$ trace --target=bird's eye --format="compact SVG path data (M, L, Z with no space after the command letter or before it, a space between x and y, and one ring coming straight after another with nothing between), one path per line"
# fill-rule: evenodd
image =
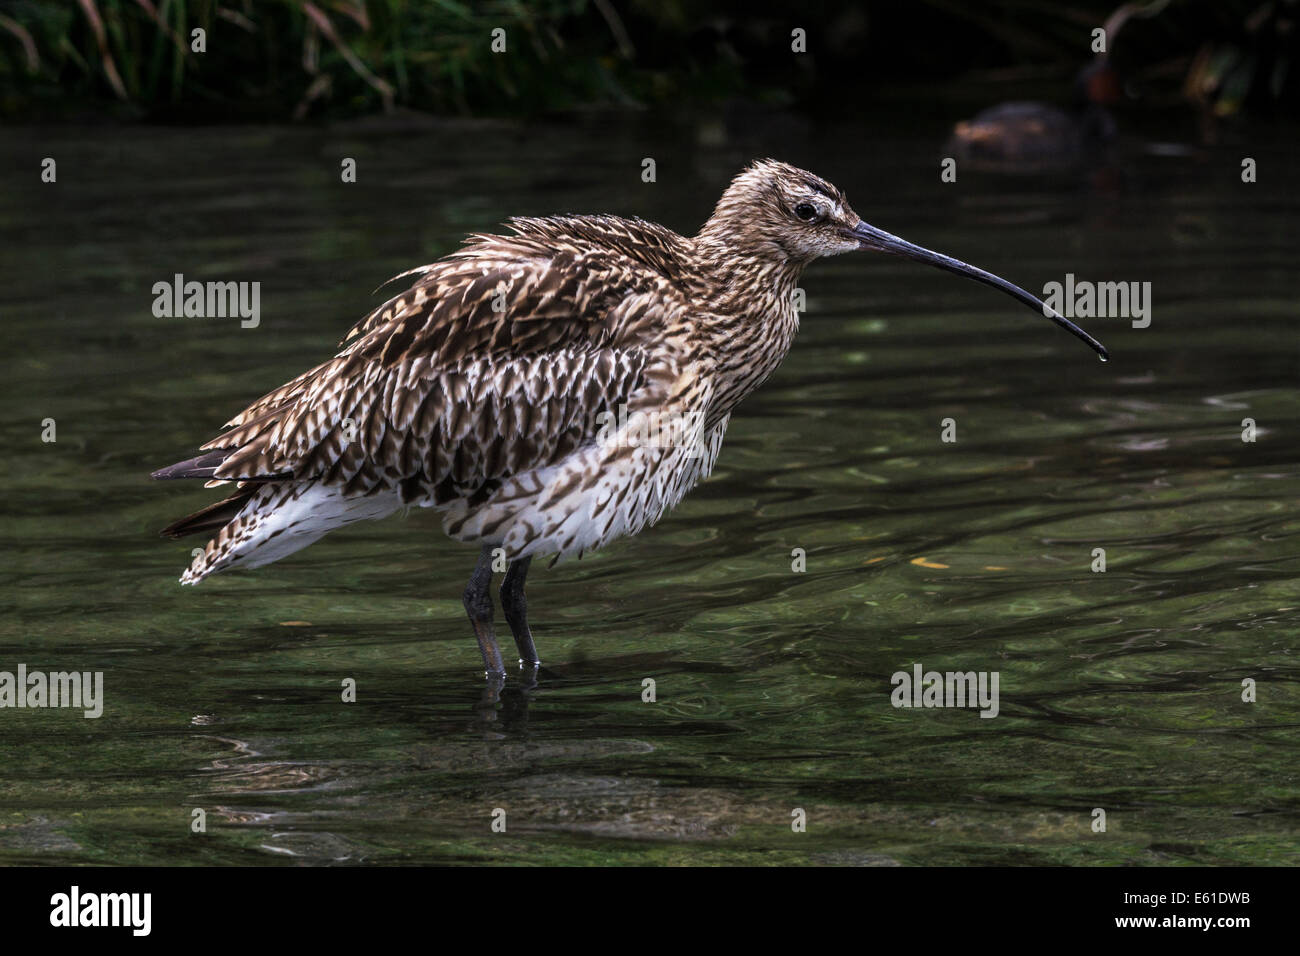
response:
M804 221L810 221L814 219L816 215L816 209L811 203L803 202L795 206L794 211L795 215L800 219Z

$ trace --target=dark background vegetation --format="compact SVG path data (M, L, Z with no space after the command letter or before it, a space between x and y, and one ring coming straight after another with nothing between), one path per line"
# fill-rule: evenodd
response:
M953 93L992 84L1058 92L1062 103L1070 98L1072 76L1088 62L1090 31L1122 8L1125 22L1112 38L1112 53L1131 101L1158 106L1179 102L1224 118L1244 112L1296 112L1297 0L1175 0L1117 8L1113 0L897 0L859 3L648 0L313 0L10 0L0 4L0 117L23 121L116 119L179 122L316 120L391 112L520 116L583 109L707 109L739 101L819 115L851 112L858 97L912 96L917 85L941 83ZM791 54L791 29L807 29L807 54ZM491 30L506 29L507 54L491 51ZM193 29L206 30L206 53L190 52Z

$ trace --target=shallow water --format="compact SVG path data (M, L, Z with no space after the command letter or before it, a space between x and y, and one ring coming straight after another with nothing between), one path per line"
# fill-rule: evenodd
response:
M847 129L586 123L530 128L474 123L403 128L7 130L0 145L5 263L0 298L8 344L0 416L6 451L0 667L104 672L106 708L95 721L65 710L0 709L0 861L15 863L1257 863L1297 862L1297 652L1300 617L1295 295L1296 161L1280 136L1185 158L1131 156L1116 175L1046 181L970 176L940 185L935 154L943 124L878 119ZM839 183L868 222L996 271L1033 290L1065 277L1152 282L1151 327L1116 318L1080 320L1112 349L1104 366L1076 341L996 292L910 263L858 255L811 268L803 332L784 366L735 416L716 475L651 532L530 578L531 616L547 670L534 685L512 676L497 700L487 693L459 597L476 552L442 538L432 513L347 529L274 566L179 588L191 543L160 541L155 531L216 493L146 480L148 471L188 455L246 401L324 358L386 277L450 251L463 235L515 214L602 211L641 215L693 231L734 169L764 153L805 164ZM152 285L180 272L188 278L261 281L262 321L154 318ZM1000 711L892 708L890 676L914 666L999 673ZM1239 182L1240 155L1259 159L1261 183ZM37 182L43 156L57 157L58 185ZM359 182L339 184L340 157L358 159ZM658 182L640 182L643 156L657 158ZM358 703L340 703L343 679L356 680ZM1242 702L1242 679L1258 681L1257 703ZM1245 417L1258 422L1258 441L1240 440ZM956 421L956 443L940 441L942 419ZM1106 548L1107 572L1093 573L1093 548ZM1107 810L1107 832L1092 832L1094 807ZM56 420L57 442L39 440L45 418ZM807 832L791 832L794 808L807 812ZM194 809L206 812L207 833L191 832ZM642 702L643 679L656 681L657 702ZM807 571L792 572L794 548L806 550Z

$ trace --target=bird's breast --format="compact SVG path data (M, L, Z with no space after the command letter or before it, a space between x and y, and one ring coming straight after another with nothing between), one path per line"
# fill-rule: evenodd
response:
M773 303L765 313L748 312L741 316L725 319L717 326L718 333L714 343L716 370L711 405L715 415L728 415L740 402L764 383L777 369L792 346L799 327L799 318L792 301Z

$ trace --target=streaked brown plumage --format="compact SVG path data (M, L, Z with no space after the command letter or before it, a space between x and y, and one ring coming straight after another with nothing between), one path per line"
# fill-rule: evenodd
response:
M155 473L156 478L196 477L237 485L231 497L169 526L164 536L216 532L181 580L190 584L224 569L264 565L309 544L334 527L416 505L439 509L448 535L484 545L465 600L489 673L503 672L491 625L492 552L511 563L501 592L504 608L524 661L537 661L524 611L523 580L533 554L578 555L653 523L711 471L732 409L777 369L800 324L793 295L801 270L815 258L868 247L909 255L1012 291L1002 280L904 243L861 222L838 189L811 173L769 160L756 163L737 176L698 235L689 239L653 223L604 215L509 220L513 236L472 235L464 249L403 275L414 283L352 327L335 357L269 393L235 416L199 456ZM1016 288L1017 298L1042 305Z

